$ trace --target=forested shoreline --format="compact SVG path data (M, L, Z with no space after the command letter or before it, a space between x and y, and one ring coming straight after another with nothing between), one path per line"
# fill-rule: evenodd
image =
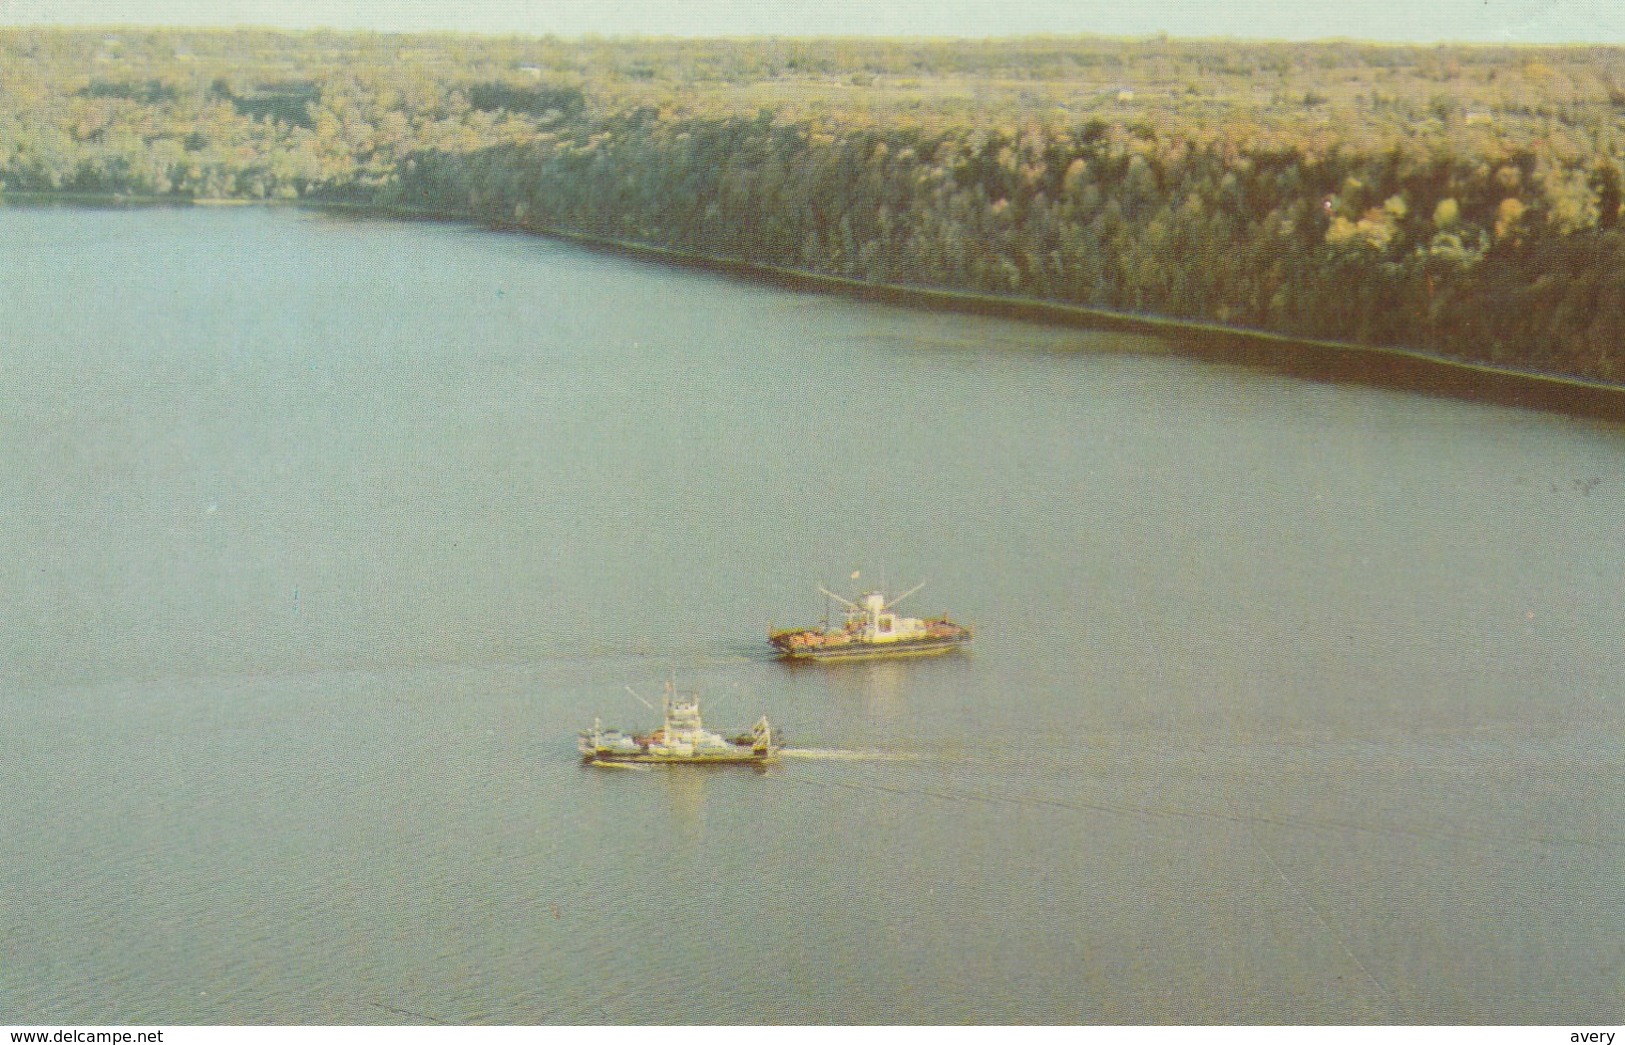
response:
M1030 299L1412 351L1625 385L1625 232L1620 226L1625 138L1625 49L1042 38L996 41L534 39L247 31L0 29L0 195L93 193L186 200L279 199L405 207L542 231L559 231L852 280Z

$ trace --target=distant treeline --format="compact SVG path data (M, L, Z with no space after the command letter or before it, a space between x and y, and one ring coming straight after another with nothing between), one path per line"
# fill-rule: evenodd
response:
M1625 231L1620 228L1625 130L1625 49L1027 39L982 42L561 40L319 33L1 30L0 35L0 191L121 193L182 198L306 198L408 206L539 230L566 231L866 280L1017 296L1248 327L1292 335L1415 348L1516 367L1625 383Z

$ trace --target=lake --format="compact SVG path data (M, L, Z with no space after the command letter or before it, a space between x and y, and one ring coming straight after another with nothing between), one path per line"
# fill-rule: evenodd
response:
M0 763L0 1022L37 1024L444 1023L1618 1023L1625 1018L1625 608L1625 427L1488 405L1305 381L1181 358L1156 340L850 302L455 225L387 222L272 208L105 210L0 208L0 593L0 698L8 739ZM580 764L574 734L592 722L644 728L665 679L701 691L708 726L742 728L765 712L804 750L769 770L605 771ZM901 590L927 583L898 609L973 623L975 651L922 661L796 666L771 659L766 631L823 617L819 588Z

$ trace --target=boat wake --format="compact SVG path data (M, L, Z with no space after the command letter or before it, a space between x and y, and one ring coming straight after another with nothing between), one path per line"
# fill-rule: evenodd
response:
M918 761L920 756L911 753L805 748L783 748L778 753L780 757L816 760L871 761Z

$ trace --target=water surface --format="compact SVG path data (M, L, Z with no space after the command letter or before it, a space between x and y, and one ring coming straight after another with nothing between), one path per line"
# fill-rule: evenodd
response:
M1624 742L1625 431L1613 426L1393 392L1313 384L1169 357L1155 341L843 302L460 227L347 220L287 210L0 210L0 592L0 701L9 739L0 758L0 1020L29 1023L766 1022L1621 1022L1625 983ZM607 772L578 765L572 735L587 723L648 724L627 684L650 696L668 672L705 693L708 723L740 727L766 711L805 747L890 752L905 759L789 761L770 772ZM979 628L975 653L932 661L794 669L764 658L766 628L818 618L816 586L923 581L904 609L951 612Z

